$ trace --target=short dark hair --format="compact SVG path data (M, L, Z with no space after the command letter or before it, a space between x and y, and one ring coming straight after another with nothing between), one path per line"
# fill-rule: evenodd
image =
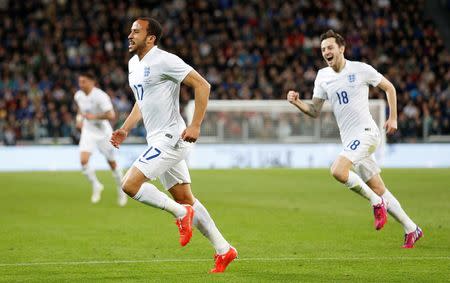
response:
M335 40L337 44L339 47L347 45L346 44L344 38L339 34L334 31L334 30L331 29L326 32L320 35L320 40L321 42L326 39L329 38L335 38Z
M155 37L155 45L157 44L162 35L162 27L160 23L156 20L152 18L146 17L141 17L137 19L140 20L147 21L148 25L147 30L147 34L150 35L154 35Z
M83 72L82 72L78 75L81 76L85 77L93 81L96 81L96 78L93 72L91 71L85 71Z

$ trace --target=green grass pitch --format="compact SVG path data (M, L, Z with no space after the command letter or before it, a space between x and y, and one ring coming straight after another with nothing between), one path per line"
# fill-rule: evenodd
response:
M90 187L81 172L0 173L0 282L201 282L398 282L409 281L450 282L450 169L383 170L383 177L388 187L397 197L407 212L424 230L425 237L418 242L415 249L402 250L403 229L391 216L383 230L375 232L370 204L332 179L327 170L268 169L264 170L192 170L193 191L208 209L226 238L238 249L240 258L229 266L225 274L207 274L213 263L213 249L197 230L189 245L183 248L179 246L177 229L171 216L164 212L130 200L124 209L117 206L113 180L109 172L98 172L99 179L106 185L102 201L95 206L90 203Z

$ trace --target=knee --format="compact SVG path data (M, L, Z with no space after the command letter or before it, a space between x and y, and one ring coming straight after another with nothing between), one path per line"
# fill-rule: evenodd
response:
M331 175L338 181L342 183L346 183L348 179L348 172L345 172L345 171L334 166L332 166L330 170Z

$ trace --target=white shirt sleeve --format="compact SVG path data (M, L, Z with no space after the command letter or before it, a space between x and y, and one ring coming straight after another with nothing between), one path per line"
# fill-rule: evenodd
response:
M165 64L163 72L163 74L171 79L177 81L175 82L181 83L188 74L193 68L189 65L184 62L181 58L173 54L169 53L167 57L165 59Z
M79 98L81 94L79 89L75 94L74 97L74 99L77 105L79 105Z
M113 106L111 100L106 92L100 91L99 100L99 106L102 112L107 112L111 110L113 110Z
M363 63L362 66L363 66L363 70L365 81L366 82L371 85L375 87L376 86L380 83L383 77L383 75L381 74L370 65Z
M321 86L322 80L320 75L320 71L319 71L316 77L314 84L313 94L313 98L317 98L327 100L328 98L327 94L323 87Z

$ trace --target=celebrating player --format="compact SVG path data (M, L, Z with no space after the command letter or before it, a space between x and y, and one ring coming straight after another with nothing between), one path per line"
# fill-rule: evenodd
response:
M322 55L328 66L319 70L315 80L312 103L306 103L299 99L299 93L291 90L287 95L287 100L304 113L314 118L318 117L325 100L329 100L338 124L344 149L337 158L331 168L331 173L335 179L344 184L353 191L368 199L373 207L375 219L375 227L378 231L383 227L387 220L386 210L403 225L405 233L404 248L413 248L416 241L422 237L423 232L407 215L398 201L386 187L380 175L381 171L374 159L373 154L380 142L380 132L369 111L368 89L370 85L379 87L386 92L390 113L385 125L386 133L391 134L397 130L397 116L396 93L394 86L371 66L361 62L351 61L344 59L345 42L342 36L330 30L320 36ZM353 166L354 172L350 170Z
M98 203L101 198L101 193L103 189L103 185L99 182L93 169L89 167L89 160L91 155L96 148L106 157L110 166L114 178L117 184L118 202L119 206L126 206L127 198L121 189L121 185L122 173L115 160L114 151L114 147L109 143L109 139L112 132L112 128L108 120L114 119L115 115L111 101L108 95L100 89L95 86L95 78L90 72L80 74L78 81L80 90L76 92L74 97L78 106L77 123L76 127L81 129L81 135L79 144L80 158L83 173L91 183L92 187L92 195L91 199L92 203Z
M215 261L215 268L210 271L215 273L224 271L230 262L237 258L237 251L223 237L206 209L192 193L190 185L191 181L187 165L185 161L192 144L198 139L200 132L200 126L205 113L210 90L210 84L190 66L177 56L162 50L156 47L161 36L161 26L156 20L149 18L139 18L133 23L129 37L129 53L136 53L129 61L129 85L133 91L136 102L131 112L121 128L112 133L111 142L116 148L124 141L130 131L142 117L147 133L147 140L148 146L136 160L123 178L122 187L127 194L134 199L145 204L168 211L176 217L180 235L180 243L183 247L190 241L192 234L192 224L196 226L204 236L208 238L216 250ZM179 112L179 95L181 82L195 90L195 109L192 123L187 127ZM146 181L154 179L158 177L165 188L173 196L174 200Z

